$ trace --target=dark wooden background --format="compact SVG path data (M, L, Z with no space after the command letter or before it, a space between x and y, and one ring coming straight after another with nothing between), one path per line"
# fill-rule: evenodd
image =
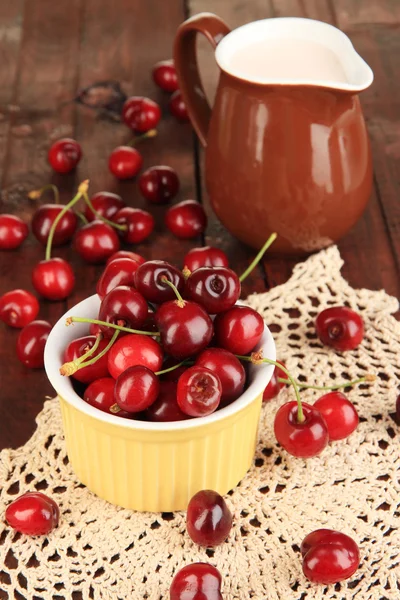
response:
M217 13L233 27L255 19L273 16L305 16L333 23L348 33L356 48L375 71L375 82L362 98L372 142L375 169L374 190L365 215L339 245L345 263L344 274L354 287L385 288L389 294L400 295L400 0L235 0L9 0L0 0L0 150L1 212L12 212L29 221L38 203L27 199L27 192L50 182L59 184L63 202L70 198L79 181L89 177L92 193L102 190L117 191L129 205L144 207L145 203L138 193L135 181L119 183L107 172L107 157L112 148L131 137L124 126L98 119L92 111L70 102L79 89L99 80L111 79L119 81L126 93L149 96L161 104L164 114L157 138L143 144L144 166L167 164L178 170L182 185L179 199L195 198L204 204L209 215L209 226L205 238L180 243L163 229L163 207L153 209L157 222L157 229L148 242L135 248L147 258L161 258L181 265L184 254L192 246L206 243L220 246L228 253L233 267L240 273L254 253L234 240L212 216L202 178L202 157L190 126L177 123L167 112L167 96L155 88L150 75L151 67L156 61L170 57L173 38L178 24L189 15L205 10ZM0 330L0 447L16 447L24 443L35 429L34 417L41 410L45 396L53 394L44 372L25 369L16 358L15 345L18 332L1 325ZM0 293L19 287L31 290L31 271L36 262L44 258L44 250L31 235L20 250L0 254ZM67 302L41 303L40 317L53 323L71 306L93 292L101 268L85 265L69 246L56 253L71 261L77 275L75 294ZM64 136L74 137L82 144L84 156L75 174L56 177L47 164L46 155L51 141ZM268 257L245 283L243 293L260 292L287 280L296 261ZM211 96L216 77L210 51L201 42L200 50L205 82Z

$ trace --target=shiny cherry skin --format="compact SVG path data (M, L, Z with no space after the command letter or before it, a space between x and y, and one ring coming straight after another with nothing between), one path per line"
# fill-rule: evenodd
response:
M218 248L210 246L206 246L204 247L199 247L191 249L185 256L183 264L192 272L202 267L229 267L229 261L227 255L223 251Z
M347 307L343 306L337 306L328 308L319 313L316 319L315 325L317 334L321 342L341 352L355 349L362 342L364 335L364 323L362 318L358 313Z
M56 502L51 498L40 492L27 492L19 497L10 504L8 506L5 513L5 518L8 524L15 530L23 534L33 536L49 534L59 524L59 508Z
M107 259L119 249L120 245L119 237L114 229L109 225L100 220L95 220L80 228L75 236L74 245L77 252L86 262L93 264L100 264L106 262Z
M324 395L314 403L314 408L318 410L322 415L327 425L330 442L347 438L357 427L359 422L358 414L356 409L343 393L338 391L333 391Z
M284 404L280 407L275 416L274 425L274 430L276 438L279 444L290 454L297 457L306 458L314 457L321 453L328 443L329 439L328 429L324 419L320 412L310 405L304 402L302 403L305 420L301 423L298 422L297 415L297 401L292 401Z
M221 382L222 390L220 408L229 404L235 400L243 393L246 377L245 370L242 364L232 353L220 348L206 348L197 358L195 364L206 368L217 374Z
M207 563L198 562L187 565L177 572L172 581L170 589L170 600L222 600L221 589L221 584L222 580L220 572L213 566Z
M109 220L113 219L117 212L126 206L126 204L119 195L106 191L100 192L93 195L90 199L94 209L103 217ZM91 209L87 204L86 206L84 215L85 214L86 219L90 222L99 218Z
M50 230L56 217L57 217L64 207L56 204L44 204L37 209L34 214L31 223L32 231L37 240L44 245L46 245ZM78 224L78 219L76 215L72 210L68 209L57 225L52 242L52 246L60 246L69 242L72 238Z
M154 66L152 70L152 76L155 83L159 87L164 91L171 93L175 92L178 88L178 83L176 71L173 60L171 59L157 62Z
M146 367L137 365L130 367L120 374L116 380L114 391L114 400L122 410L132 413L138 413L145 410L155 402L158 396L160 387L159 380L152 370Z
M95 336L102 332L99 325L95 323L91 323L89 327L89 331L90 335L94 335Z
M128 244L137 244L143 242L150 236L154 229L155 224L154 217L148 212L137 208L125 207L118 212L113 219L115 223L126 225L127 228L125 232L118 231L123 241Z
M69 138L63 138L53 143L48 152L48 161L53 170L61 174L65 174L69 173L77 167L82 155L81 147L79 143L73 139Z
M18 248L21 245L28 235L29 231L28 225L17 216L9 214L0 214L0 250L10 250Z
M44 365L44 350L46 342L52 327L47 321L37 320L30 323L22 329L18 336L16 348L18 358L22 364L30 368L42 368Z
M114 260L122 258L128 258L132 260L133 260L139 264L139 266L145 262L146 262L146 259L140 255L134 252L122 250L120 250L111 255L110 258L107 260L106 265L107 265Z
M122 111L122 118L125 124L134 131L140 133L144 133L152 129L155 129L161 117L161 111L159 105L149 98L138 96L132 96L125 101Z
M39 310L39 304L37 298L27 291L22 289L16 289L3 294L0 298L0 320L7 324L8 326L16 328L23 328L37 317Z
M161 375L161 379L168 382L172 382L177 383L180 377L187 369L189 365L182 365L173 370ZM162 370L167 369L178 364L180 361L169 356L165 361L163 365Z
M143 163L143 158L137 149L129 146L118 146L110 153L108 164L110 172L117 178L121 180L129 179L135 177L142 167Z
M217 314L228 310L233 307L239 298L241 291L241 285L238 277L234 271L226 267L201 267L193 272L186 281L185 294L186 297L202 305L209 314Z
M129 258L118 258L107 264L96 286L96 291L100 298L101 299L112 290L118 286L134 286L134 274L139 267L139 263Z
M254 350L257 345L260 341L264 331L264 323L260 314L252 308L244 306L235 306L225 312L220 314L215 318L214 325L215 334L217 345L235 354L241 355L245 355Z
M76 371L72 376L73 378L82 383L88 384L98 379L109 377L108 364L108 357L109 351L107 353L91 365L82 368ZM71 362L79 358L92 348L96 341L96 338L93 334L72 340L65 349L63 358L63 362ZM99 355L106 347L109 341L102 338L97 349L89 358L93 358Z
M282 370L275 366L271 379L265 389L263 393L263 402L267 402L277 396L281 390L285 385L285 384L278 381L278 378L286 378L286 374ZM281 361L277 360L277 362L285 367L287 366Z
M325 529L321 529L313 532L306 536L301 545L301 551L303 558L303 574L312 582L324 584L330 584L339 582L347 579L355 573L360 563L360 558L359 549L355 541L349 536L337 531Z
M111 375L115 379L124 371L130 367L135 366L144 366L154 372L161 370L163 359L163 354L161 346L149 336L138 334L129 334L122 337L115 342L108 353L108 368Z
M159 165L151 167L142 173L139 178L138 183L141 194L145 199L154 204L163 204L167 203L177 195L180 185L178 177L175 171L171 167Z
M165 222L168 229L179 239L191 239L199 235L205 231L207 224L207 217L203 208L199 203L194 200L185 200L169 208L165 216Z
M182 272L172 265L164 261L156 260L146 262L138 268L135 274L135 288L140 291L147 301L157 304L159 304L176 298L174 290L165 283L165 278L173 284L177 288L180 293L183 293L185 282Z
M99 320L133 329L137 329L143 325L147 318L148 314L148 306L146 301L142 295L134 288L127 286L117 286L107 293L101 303L99 313ZM100 325L101 329L105 336L111 338L116 329Z
M52 259L40 261L34 268L32 274L32 282L35 289L41 296L49 300L56 301L62 300L70 296L75 286L75 275L69 263L63 259L59 258L50 258Z
M89 384L84 393L83 399L92 406L106 413L115 415L115 413L109 410L115 404L114 395L115 380L109 376L94 380ZM117 416L125 418L130 418L131 414L122 410L117 413Z
M189 115L187 109L186 103L185 103L181 92L178 88L172 95L169 104L170 113L180 121L184 122L189 121Z
M152 405L148 407L144 414L145 420L153 422L169 422L186 420L190 417L182 412L177 403L177 383L170 381L160 381L160 387L158 397Z
M182 302L176 300L163 303L157 310L155 314L155 319L160 336L161 343L166 353L175 358L183 360L200 352L207 347L211 340L213 333L213 324L207 312L198 304L188 301Z
M192 541L201 546L212 547L219 545L225 541L229 535L232 525L232 515L223 497L213 490L202 490L195 494L191 499L187 507L186 520L186 525L187 531Z
M218 376L207 368L196 365L187 369L181 376L178 381L177 394L177 402L180 409L186 414L193 417L199 417L206 416L214 412L218 407L220 403L222 392L222 387L221 382Z

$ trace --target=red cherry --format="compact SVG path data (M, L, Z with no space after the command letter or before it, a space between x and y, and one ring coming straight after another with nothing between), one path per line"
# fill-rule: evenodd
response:
M193 417L199 417L208 415L214 412L218 407L221 399L222 389L221 381L218 376L207 368L196 365L187 369L181 376L178 381L177 394L177 402L181 410L186 414Z
M80 144L71 138L63 138L53 143L48 152L48 160L53 170L61 174L65 174L71 172L77 165L81 159L82 153Z
M144 416L146 420L154 422L169 422L186 420L190 417L182 412L177 403L177 384L171 381L160 381L160 388L158 396L154 403L145 411Z
M314 406L322 415L327 425L330 441L340 440L346 438L356 429L359 422L358 414L354 406L342 392L334 391L324 395L315 402Z
M93 364L82 368L76 371L72 376L76 380L86 384L90 383L98 379L104 378L109 376L108 365L108 352ZM92 335L72 340L65 349L63 359L64 363L74 361L84 355L89 350L92 348L96 341L96 337ZM102 338L96 350L89 358L94 358L104 350L108 343L108 341Z
M71 266L64 260L60 258L53 258L40 261L34 268L32 274L32 282L35 289L40 295L49 300L57 301L62 300L71 295L75 285L75 277Z
M177 195L180 185L178 177L176 173L171 167L165 166L153 166L142 173L139 178L138 183L140 191L144 198L150 202L156 204L163 204L167 203Z
M234 271L226 267L203 267L194 271L188 278L186 282L186 296L190 299L200 304L211 314L217 314L225 311L233 307L239 298L241 291L241 285L238 277Z
M165 222L168 229L179 239L190 239L199 235L205 231L207 224L207 217L202 206L194 200L185 200L169 208L165 216Z
M163 90L170 93L176 91L178 88L178 83L176 71L172 58L171 60L166 60L157 62L154 66L152 70L152 76L155 83Z
M158 395L160 386L158 378L153 371L143 366L131 366L120 374L116 380L114 392L114 398L116 402L121 409L131 413L138 413L146 409L154 403Z
M135 274L135 286L146 299L148 301L156 304L160 304L169 300L175 299L175 292L169 285L165 283L165 278L169 281L182 293L185 286L185 281L182 272L172 265L164 261L154 260L147 261L139 267Z
M161 379L167 382L177 383L180 377L187 369L189 365L182 365L173 370L168 372L161 375ZM180 361L169 356L165 361L162 368L164 370L176 365L177 365Z
M235 354L245 355L254 350L254 349L260 341L264 331L264 323L262 317L258 312L251 308L243 306L235 306L227 311L218 315L214 321L214 327L217 345Z
M318 583L327 584L336 583L347 579L353 575L359 566L360 560L359 550L357 545L352 538L340 532L326 529L319 529L306 536L301 545L301 551L303 558L303 571L305 576L311 581Z
M120 245L119 238L115 230L109 225L100 220L95 220L80 228L75 236L74 245L77 252L86 262L94 264L104 263L110 256L118 250Z
M118 258L107 264L96 286L96 291L100 298L103 299L105 295L118 286L134 286L134 275L139 266L139 263L129 258Z
M108 165L110 172L117 178L123 180L135 177L142 167L143 159L138 150L129 146L118 146L110 153Z
M140 255L134 252L122 250L120 250L111 255L110 258L107 260L106 265L107 265L114 260L122 258L128 258L136 262L140 265L147 261L147 260Z
M28 235L29 231L28 225L22 221L19 217L9 214L0 214L0 250L9 250L18 248L21 245Z
M244 389L246 376L244 367L236 357L231 353L220 348L206 348L197 358L195 364L204 367L217 374L221 382L222 388L220 407L226 406L238 398L242 393Z
M51 227L55 219L65 206L54 204L44 204L37 209L34 214L31 225L33 233L38 241L44 245L46 245ZM52 246L60 246L70 241L76 229L78 222L77 217L73 211L68 209L57 225L52 242Z
M298 419L298 411L297 402L292 401L284 404L280 407L276 414L274 422L274 430L276 438L279 444L290 454L297 457L306 458L313 457L321 453L328 443L329 439L328 429L324 419L320 412L308 404L304 402L302 404L305 420L299 424Z
M170 600L222 600L222 596L220 591L221 585L221 575L219 571L211 565L206 563L198 562L186 566L176 573L171 584L170 591Z
M23 328L36 318L39 311L39 304L37 298L27 291L20 289L16 289L3 294L0 298L0 320L12 327L19 328Z
M18 359L27 367L32 368L40 368L44 366L44 350L46 342L52 327L47 321L37 320L38 321L33 321L24 327L19 334L16 347Z
M109 220L111 220L118 211L126 206L126 204L119 195L105 191L94 194L90 199L91 203L94 209L103 217ZM85 214L86 219L90 222L98 218L88 205L86 205Z
M59 508L55 501L44 494L39 492L27 492L19 497L10 504L8 506L5 513L5 518L7 522L12 528L21 533L32 536L43 535L49 534L59 524Z
M101 329L99 325L94 323L91 323L89 327L89 331L90 335L92 335L96 336L100 333L102 333Z
M154 217L149 212L136 208L127 207L120 210L115 216L113 220L119 224L127 225L127 230L123 232L119 232L124 242L130 244L137 244L142 242L148 238L154 229L155 224Z
M108 354L108 368L111 375L115 379L124 371L130 367L140 365L146 367L154 372L161 370L163 359L163 353L160 345L155 341L151 337L139 334L129 334L117 340L111 348Z
M119 286L109 291L102 301L99 312L99 320L109 323L133 329L137 329L143 325L147 318L148 314L148 306L146 301L142 295L135 289L127 286ZM101 325L101 329L104 335L111 338L116 329Z
M359 314L347 307L343 306L333 307L324 310L318 314L315 325L317 334L323 344L330 346L339 351L353 350L362 342L364 335L364 325L363 320Z
M189 116L185 102L184 102L182 94L180 90L176 90L172 95L170 99L169 106L170 111L172 115L176 117L180 121L185 122L189 120Z
M155 129L161 117L161 111L159 105L151 99L138 96L134 96L127 99L122 110L122 118L125 124L133 130L137 132L144 133L152 129Z
M174 300L166 302L159 307L155 314L155 320L159 331L161 335L161 343L165 351L174 358L181 359L185 359L198 353L202 350L207 347L211 340L213 333L213 327L211 319L205 310L199 305L193 302L187 301L182 302Z
M227 255L221 250L217 248L208 246L191 249L185 256L183 264L192 272L202 267L229 267L229 261Z
M187 507L186 522L187 531L191 539L197 544L208 547L216 546L224 542L229 535L232 525L232 515L223 497L215 491L209 490L202 490L195 494L191 499Z
M110 408L115 405L114 394L115 380L109 376L94 380L86 389L83 398L87 403L104 412L126 418L130 418L131 414L122 410L117 413L110 411Z
M278 381L278 378L286 378L285 374L282 370L275 366L271 379L265 389L263 393L263 402L266 402L276 397L285 385L285 384ZM281 361L277 360L277 362L285 367L287 366Z

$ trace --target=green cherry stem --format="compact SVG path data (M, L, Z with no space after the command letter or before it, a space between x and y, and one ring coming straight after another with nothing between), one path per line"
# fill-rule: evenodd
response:
M150 332L133 329L119 325L99 320L86 318L76 317L73 316L66 319L66 325L68 326L74 323L84 323L95 324L111 328L120 331L137 334L153 336L160 336L160 332Z
M298 387L304 389L310 389L322 391L332 391L348 387L352 387L358 384L366 382L370 383L376 380L376 376L372 374L368 374L360 378L352 381L348 381L330 386L315 386L296 382ZM287 385L291 384L290 380L281 378L277 378L279 382Z
M270 359L264 358L262 355L262 350L254 352L249 356L245 356L235 355L239 360L243 360L249 362L253 364L260 364L264 363L271 364L280 369L284 372L293 386L296 397L298 408L297 419L298 423L302 423L305 419L302 406L302 402L300 398L299 388L295 380L284 366L277 362Z
M170 281L168 280L166 276L160 277L163 282L173 289L177 298L177 303L179 307L183 308L185 305L185 301L182 297L176 286Z
M163 370L156 372L155 375L159 376L173 371L182 366L187 364L191 364L189 360L189 362L185 360L173 366Z
M259 262L267 250L277 238L277 233L272 233L263 246L254 259L248 267L242 274L239 278L239 282L243 282L246 277L250 274Z
M54 195L54 200L56 204L60 204L60 199L58 187L53 184L47 184L38 190L33 190L27 194L30 199L39 199L45 191L49 190L53 190L52 191Z
M156 129L152 129L140 135L135 137L124 145L134 147L137 143L142 141L143 140L148 138L152 138L157 136L157 131Z
M75 211L76 216L81 220L84 225L88 224L88 220L87 219L83 213L79 211Z
M91 357L96 351L102 338L103 338L102 333L96 336L95 342L93 345L89 350L80 357L72 361L63 364L60 369L60 374L65 376L69 376L79 370L81 364Z
M51 251L52 243L55 231L58 224L62 218L70 208L76 204L83 195L87 192L89 181L85 180L79 185L77 193L69 203L65 205L58 215L56 217L50 229L46 247L45 258L48 261L51 257Z
M79 365L79 368L83 368L91 365L98 361L101 358L107 353L114 343L120 333L120 331L115 331L112 337L106 347L96 356L87 361L83 362Z
M85 193L83 197L85 202L96 217L112 227L121 231L126 231L127 227L127 226L123 224L119 224L112 221L101 215L94 207L87 193Z

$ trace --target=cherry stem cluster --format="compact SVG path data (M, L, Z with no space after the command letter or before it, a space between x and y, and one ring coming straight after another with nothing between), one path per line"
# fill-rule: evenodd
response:
M242 274L239 278L239 282L243 282L246 278L253 270L257 265L267 250L277 238L277 233L272 233L267 240L256 256L248 267Z
M73 361L68 362L63 364L60 369L60 374L69 376L71 375L81 368L82 363L83 363L93 355L96 351L102 338L103 338L102 333L96 336L95 342L93 345L89 350L80 357L79 357Z
M87 193L89 181L85 180L79 185L77 193L69 203L65 205L58 215L56 216L50 229L46 247L45 258L48 261L51 257L51 250L53 238L58 224L69 209L77 203L82 196Z
M85 202L96 217L112 227L121 231L126 231L127 227L127 225L123 224L119 224L112 221L101 215L94 207L87 193L85 194L84 195L84 200Z
M296 382L298 387L304 389L312 389L322 391L332 391L348 387L352 387L358 384L363 383L371 383L376 380L376 376L372 374L367 374L367 375L352 381L348 381L330 386L317 386ZM281 378L277 378L279 382L287 385L291 384L290 380Z
M295 393L298 406L297 419L298 423L303 423L305 419L303 411L302 402L300 398L299 388L297 383L286 368L280 363L262 356L262 350L254 352L249 356L244 356L236 355L238 359L246 361L256 365L265 363L273 365L278 368L282 370L287 376L289 381L292 385Z
M96 324L102 326L109 327L116 330L136 334L146 335L153 336L160 336L160 332L151 332L138 330L107 322L101 320L79 317L75 317L74 316L66 318L66 325L68 326L74 323L83 323Z

